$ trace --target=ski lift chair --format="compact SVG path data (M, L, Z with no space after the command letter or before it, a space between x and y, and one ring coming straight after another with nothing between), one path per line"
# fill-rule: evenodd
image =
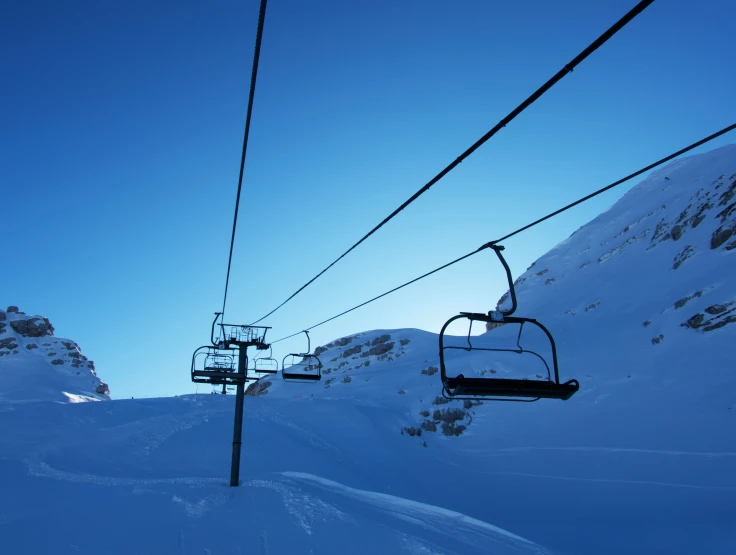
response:
M282 362L282 377L284 381L301 382L309 382L313 383L321 380L321 374L322 364L318 357L310 354L311 348L311 342L307 330L303 331L307 335L308 343L308 348L306 352L298 354L292 353L285 356ZM287 366L287 359L290 361ZM297 363L294 361L300 359Z
M272 357L272 349L269 345L269 356L267 357L254 358L253 363L249 369L256 374L278 374L279 370L279 364L277 360Z
M512 307L505 311L492 311L486 314L463 312L447 321L440 332L439 342L440 373L443 386L443 397L451 399L490 400L526 402L533 402L543 398L567 400L579 390L579 382L574 379L560 383L556 347L553 337L547 328L535 319L512 316L517 307L517 303L514 286L509 267L501 253L504 247L490 243L488 247L494 250L505 270L509 286L509 291ZM547 377L540 379L515 379L483 376L479 377L467 377L462 374L450 375L447 368L446 353L452 350L462 350L468 352L498 352L515 353L540 359L546 369ZM471 336L473 322L483 322L497 325L516 324L519 328L515 346L511 348L486 347L474 345ZM535 351L522 347L521 340L524 325L534 326L543 332L550 345L552 369L545 358ZM449 345L446 339L446 330L452 323L462 319L469 320L467 346Z
M215 385L236 385L243 382L245 377L237 372L237 356L230 350L225 350L210 346L204 346L196 349L192 357L191 376L192 381L196 383L207 383Z

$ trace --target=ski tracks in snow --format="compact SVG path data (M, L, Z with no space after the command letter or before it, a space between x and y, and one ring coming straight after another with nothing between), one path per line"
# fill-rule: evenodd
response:
M355 523L353 518L336 507L316 497L311 496L305 493L298 488L276 481L266 480L250 480L243 483L244 486L250 487L270 489L281 495L284 506L293 523L305 531L308 535L312 534L314 523L319 522L324 522L332 520Z
M492 543L500 553L525 553L542 555L549 553L545 548L533 542L498 527L455 511L387 494L352 488L333 481L310 474L286 471L279 473L287 478L316 486L362 503L405 522L409 522L427 530L451 537L455 540L487 551ZM448 552L443 548L435 547L427 541L409 536L402 537L401 542L406 550L414 555L431 555Z

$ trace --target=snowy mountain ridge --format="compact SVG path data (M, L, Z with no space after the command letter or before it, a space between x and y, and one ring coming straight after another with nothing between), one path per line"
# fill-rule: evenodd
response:
M96 374L94 363L85 356L76 342L54 336L54 328L48 318L26 314L13 305L5 311L0 311L0 403L39 401L52 401L72 403L90 401L109 400L109 388Z
M575 232L566 240L536 261L516 282L520 310L543 303L556 314L560 310L570 317L594 310L610 314L628 312L635 289L657 292L656 308L643 299L646 307L640 325L649 322L659 331L660 315L670 310L680 310L691 301L687 310L689 317L677 322L699 332L713 331L734 321L732 306L736 290L728 280L727 266L732 264L736 240L732 237L736 229L736 145L730 145L707 153L678 160L654 172L624 195L614 206ZM622 294L604 304L586 284L616 281ZM510 304L505 294L499 303L502 308ZM565 287L564 297L558 294L560 287ZM668 299L663 307L659 297Z

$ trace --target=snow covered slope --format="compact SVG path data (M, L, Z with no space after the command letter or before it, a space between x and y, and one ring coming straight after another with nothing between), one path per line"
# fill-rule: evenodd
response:
M731 554L736 552L736 422L736 379L733 361L736 251L733 247L736 146L675 162L641 182L611 208L540 259L518 279L519 316L535 317L552 331L558 345L561 379L578 378L582 388L570 400L509 403L447 401L440 396L437 335L419 330L375 330L338 339L315 350L325 366L321 383L295 384L271 378L254 385L245 401L241 488L227 487L232 435L233 396L195 395L170 399L124 400L108 403L19 405L0 413L0 536L8 553L341 554L407 553L413 555L503 553L608 554ZM447 360L464 373L532 376L540 371L510 358L496 361L481 353L458 351ZM513 339L505 325L473 338L479 345ZM467 329L456 329L458 345L467 340ZM529 344L541 350L543 342L532 336ZM468 306L467 311L480 312L492 307ZM97 525L80 516L93 513Z
M18 307L10 306L7 311L0 310L0 408L3 404L36 401L80 402L102 400L109 400L109 390L107 385L97 377L93 362L83 355L77 343L67 339L53 337L54 329L48 319L42 316L30 316L18 311Z

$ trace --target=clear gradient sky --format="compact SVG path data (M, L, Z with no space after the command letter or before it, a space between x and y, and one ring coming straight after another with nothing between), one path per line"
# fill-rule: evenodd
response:
M5 0L0 21L0 193L3 227L0 303L50 317L58 335L76 340L110 386L113 398L174 395L195 392L188 373L192 351L207 342L213 313L221 308L258 9L258 0L197 2ZM336 257L468 147L635 4L635 0L456 0L269 0L227 310L229 321L250 321L263 315ZM293 333L457 257L556 208L734 122L736 2L729 0L659 0L540 100L370 240L266 322L272 339ZM413 327L437 332L446 319L462 310L489 311L505 290L503 271L488 252L312 332L313 346L367 329ZM619 198L632 182L505 243L514 275ZM299 337L273 349L278 357L306 348ZM730 134L699 151L736 141Z

